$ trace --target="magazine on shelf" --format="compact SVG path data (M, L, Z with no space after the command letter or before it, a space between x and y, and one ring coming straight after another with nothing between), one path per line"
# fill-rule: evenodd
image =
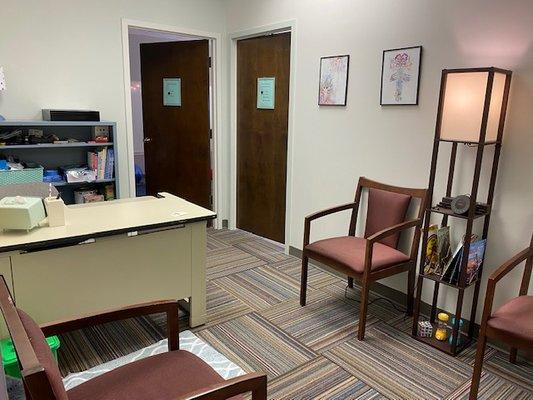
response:
M438 225L434 224L428 227L428 236L427 240L425 257L424 262L424 274L433 274L438 262L437 239Z
M434 274L441 275L451 256L450 233L450 228L447 226L442 226L437 232L437 256L438 254L437 264L434 271Z
M467 284L471 284L474 281L483 262L486 245L486 239L483 239L470 244L468 259L466 267L466 280Z

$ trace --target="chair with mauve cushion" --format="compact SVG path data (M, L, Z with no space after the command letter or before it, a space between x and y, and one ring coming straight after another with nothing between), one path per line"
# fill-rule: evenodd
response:
M25 312L15 307L4 279L0 274L0 305L11 337L18 356L27 400L131 400L224 399L242 399L241 394L251 391L253 400L266 400L266 375L254 373L231 379L225 380L206 363L190 352L179 350L178 330L178 305L175 300L152 302L105 312L95 315L87 316L40 326ZM148 357L125 365L92 379L66 392L58 366L44 337L103 323L155 313L166 313L169 352Z
M354 278L361 283L361 301L358 334L358 339L363 340L364 336L370 284L377 280L403 272L408 271L407 314L412 314L416 262L422 219L427 199L427 190L398 187L377 182L361 177L358 182L354 202L324 210L305 217L301 281L300 304L305 307L308 266L308 262L310 258L326 265L348 276L348 286L353 287ZM313 220L345 210L352 210L350 225L348 235L320 240L310 243L310 225ZM368 191L368 197L366 223L363 238L355 235L359 206L363 190ZM398 249L400 233L410 228L415 228L409 256ZM405 220L412 199L418 199L417 219Z
M533 267L533 234L529 246L502 265L489 277L482 319L479 333L477 350L469 399L473 400L477 398L487 338L491 338L507 344L510 348L510 363L516 363L518 349L521 349L533 355L533 296L527 295ZM503 277L524 261L525 266L518 297L512 299L501 306L493 313L492 309L496 285Z

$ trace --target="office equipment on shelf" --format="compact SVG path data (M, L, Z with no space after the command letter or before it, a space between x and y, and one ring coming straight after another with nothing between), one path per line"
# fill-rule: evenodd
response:
M483 262L481 254L481 244L474 244L478 238L473 231L475 219L483 218L483 229L479 238L483 243L487 239L499 161L503 138L504 124L512 72L494 67L442 70L441 85L429 181L430 200L432 201L434 193L438 159L442 152L439 147L449 144L451 148L445 196L435 207L431 201L426 211L422 241L422 248L426 249L429 225L434 222L431 217L437 214L442 215L441 226L448 226L448 218L466 220L466 225L453 225L465 230L464 239L441 274L425 273L422 266L419 271L415 309L412 328L412 337L446 353L455 356L471 343L474 332L478 297L483 269ZM417 336L417 325L420 315L420 307L423 285L428 280L434 281L433 296L431 305L430 322L434 324L438 308L439 290L441 285L445 285L458 291L453 322L451 328L451 341L438 341L433 338L424 338ZM455 169L459 143L466 146L465 152L471 151L476 153L472 184L467 203L468 209L465 214L466 205L457 210L452 209ZM482 203L477 201L485 149L489 146L494 146L491 169L486 201ZM459 326L462 319L464 296L470 286L473 286L471 309L469 319L470 323ZM422 252L420 259L421 267L425 256Z
M43 226L25 233L6 231L0 233L0 274L6 277L16 276L16 280L7 282L14 290L16 305L26 310L40 323L122 306L161 299L189 299L190 326L195 327L206 322L206 222L216 217L215 213L167 193L160 193L160 198L150 196L137 198L67 206L65 211L68 223L64 226L50 228ZM91 239L91 244L79 244ZM55 280L49 277L62 277Z
M23 170L8 174L0 169L0 185L31 182L51 182L61 193L61 197L66 204L74 204L74 191L80 187L89 185L100 194L104 194L106 185L112 185L116 198L120 198L117 175L115 171L117 167L117 160L114 139L116 135L116 124L112 122L98 121L4 121L0 123L0 159L12 158L28 162L33 162L45 168L45 174L42 169L32 171L27 168ZM89 172L79 179L71 177L67 178L61 171L66 166L72 166L96 170L94 179ZM100 171L98 171L98 162L93 168L89 168L89 160L88 153L100 154ZM94 135L95 131L100 135L107 135L107 141L94 141ZM52 137L53 134L58 140L34 143L38 139ZM59 176L53 172L59 170ZM101 156L105 153L105 159Z
M68 122L77 121L100 121L100 114L98 111L86 110L72 110L50 109L42 109L42 114L43 120L48 121L70 121Z
M46 217L42 199L38 197L27 197L17 196L15 197L5 197L0 200L0 229L17 230L30 230L35 227Z

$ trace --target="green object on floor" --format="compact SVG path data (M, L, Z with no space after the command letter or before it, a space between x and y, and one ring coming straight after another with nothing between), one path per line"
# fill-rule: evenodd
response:
M17 356L11 339L5 339L0 341L0 349L2 357L2 361L6 375L15 378L21 378L21 374L20 370ZM51 336L46 339L56 361L58 360L57 352L60 346L60 342L58 336Z

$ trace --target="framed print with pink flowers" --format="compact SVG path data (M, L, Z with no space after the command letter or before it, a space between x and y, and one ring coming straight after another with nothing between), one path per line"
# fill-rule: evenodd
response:
M383 51L380 104L383 105L418 105L419 86L421 66L422 46L401 48Z
M319 95L318 104L321 106L345 106L346 102L348 85L349 55L341 55L337 56L322 57L320 60Z

